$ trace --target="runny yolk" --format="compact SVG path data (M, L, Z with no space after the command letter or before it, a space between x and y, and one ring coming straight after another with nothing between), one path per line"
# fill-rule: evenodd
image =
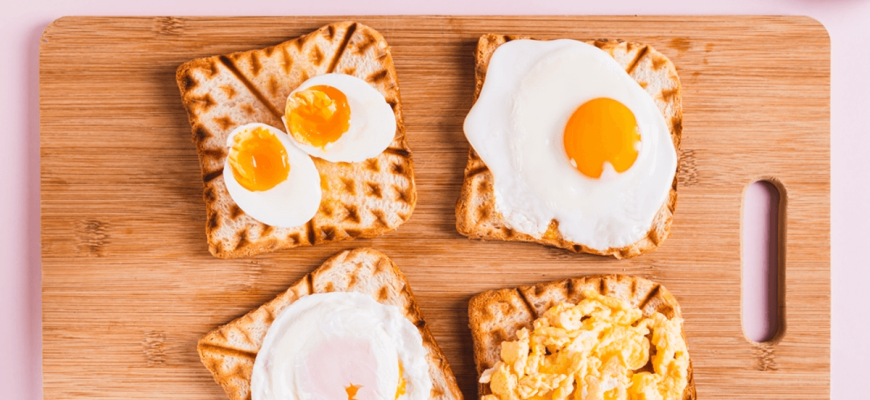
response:
M285 112L285 117L290 134L299 142L322 148L328 144L337 141L350 127L350 109L345 94L334 87L323 85L317 85L295 93L287 101Z
M585 103L576 109L569 119L564 131L564 146L571 164L583 174L592 178L599 178L602 174L605 162L609 162L618 174L629 169L637 159L639 143L641 138L634 114L624 104L609 98L596 98Z
M397 399L402 395L406 393L406 382L404 378L403 367L403 366L400 360L399 363L399 378L397 388L396 396L395 398Z
M348 396L348 400L357 400L355 397L358 391L361 387L361 386L352 384L345 388Z
M237 133L234 138L232 147L229 152L228 160L236 181L243 187L251 191L266 191L287 179L290 168L287 152L284 146L274 134L265 128L259 127Z

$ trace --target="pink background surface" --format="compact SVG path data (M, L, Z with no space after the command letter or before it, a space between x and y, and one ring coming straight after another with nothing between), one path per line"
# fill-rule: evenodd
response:
M866 340L870 317L864 294L870 277L870 262L861 254L870 241L870 167L864 162L870 141L866 118L869 110L870 76L866 69L870 62L870 1L854 0L820 1L805 0L663 1L493 1L444 0L324 1L153 0L132 2L97 0L72 2L56 0L33 0L6 5L0 19L0 49L6 58L0 65L0 76L6 77L0 107L4 129L0 130L0 172L0 256L0 355L0 383L6 398L41 399L41 324L39 208L38 44L43 30L53 19L68 15L225 15L333 15L424 14L563 14L586 15L718 14L767 14L808 15L820 21L828 29L832 44L832 142L832 398L866 397L866 361L870 356L870 341ZM764 211L770 195L759 185L748 190L751 204L745 218L761 225L769 216ZM763 228L748 230L749 242L761 244L745 248L747 257L762 260L768 255ZM765 269L752 269L743 276L752 281L745 296L755 296L761 302L768 273ZM748 335L763 334L766 315L760 308L748 315L745 325Z

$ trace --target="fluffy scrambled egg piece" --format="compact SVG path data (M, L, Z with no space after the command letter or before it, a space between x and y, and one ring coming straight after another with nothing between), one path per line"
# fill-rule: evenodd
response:
M686 344L681 334L682 319L669 320L659 312L643 319L642 310L632 307L627 301L601 295L593 291L584 291L584 299L577 304L561 303L551 308L533 324L534 328L531 333L525 328L517 331L517 341L506 341L501 344L500 361L481 375L480 383L489 383L493 394L484 396L481 400L602 400L625 399L640 400L663 399L680 399L688 381L689 356ZM653 372L648 371L650 362Z

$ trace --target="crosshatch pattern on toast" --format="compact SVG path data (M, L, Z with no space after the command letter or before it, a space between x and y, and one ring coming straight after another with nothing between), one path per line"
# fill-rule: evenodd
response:
M429 374L433 384L430 398L441 400L461 400L462 396L446 358L435 341L422 315L406 278L394 263L385 255L371 248L360 248L352 250L346 250L330 258L319 267L295 283L286 291L258 308L239 318L206 334L199 342L197 347L201 360L231 400L250 400L250 382L255 359L271 324L280 313L298 299L309 294L335 292L356 292L368 295L382 303L398 307L407 319L417 327L423 339L423 344L427 351Z
M548 230L540 239L508 228L501 214L496 210L493 186L493 175L481 158L470 148L461 191L456 207L457 231L472 239L493 239L515 241L535 242L565 249L573 252L612 256L619 259L633 257L655 249L668 237L677 199L677 177L679 173L679 165L667 199L658 211L646 236L633 244L622 248L611 248L599 251L564 239L558 229L558 221L552 220ZM675 67L669 59L648 45L622 41L601 39L587 42L607 52L649 93L664 116L679 158L682 124L681 86ZM475 55L476 62L474 98L476 102L483 86L489 61L493 53L500 45L512 40L530 38L520 36L488 34L480 38Z
M406 141L398 82L389 46L382 36L372 28L352 21L327 25L309 34L268 48L198 59L185 63L178 68L176 77L184 106L187 110L201 166L207 215L206 231L210 252L220 258L235 258L304 245L312 245L361 237L375 237L395 229L410 217L417 199L411 153ZM333 163L312 157L322 180L322 202L317 214L307 224L292 228L273 227L260 222L246 214L235 204L227 191L222 173L226 157L226 138L233 129L246 123L261 122L284 130L282 120L285 102L290 92L310 77L332 72L348 74L367 81L383 95L394 112L397 123L396 134L390 146L377 157L358 163Z
M675 298L664 286L640 277L621 275L596 275L506 289L487 291L474 296L468 303L469 326L472 334L475 365L478 375L495 364L500 358L500 347L502 342L516 340L516 332L522 328L533 329L532 324L534 320L539 318L549 309L561 302L567 302L575 304L584 299L583 290L593 290L603 295L626 300L634 307L641 309L645 318L658 311L669 319L682 318L679 304ZM696 392L691 359L688 370L688 384L683 393L683 400L696 400ZM491 393L489 385L478 383L478 392L480 397ZM686 341L684 328L681 334Z

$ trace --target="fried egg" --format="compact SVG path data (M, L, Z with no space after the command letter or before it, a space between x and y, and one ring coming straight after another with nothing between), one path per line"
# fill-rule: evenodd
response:
M281 312L269 328L255 360L251 381L252 400L424 400L429 398L432 382L428 372L427 353L418 329L408 320L396 306L382 304L367 295L351 292L334 292L304 296Z
M383 95L365 81L350 75L334 73L317 76L307 80L290 94L287 100L285 114L283 118L287 131L294 140L297 146L310 155L332 162L358 162L375 157L385 150L393 140L397 128L395 116L391 107L386 101Z
M536 41L516 40L501 45L492 56L479 97L465 120L464 131L471 145L493 174L495 206L509 228L539 238L543 237L554 219L563 238L599 251L631 245L647 234L655 216L667 198L676 171L677 157L667 124L651 96L609 55L596 47L573 40Z
M309 156L291 143L289 138L283 131L259 122L240 126L230 133L227 140L228 154L224 167L223 174L227 189L235 203L246 213L257 220L268 225L279 227L294 227L304 224L314 216L319 208L321 197L320 176Z

